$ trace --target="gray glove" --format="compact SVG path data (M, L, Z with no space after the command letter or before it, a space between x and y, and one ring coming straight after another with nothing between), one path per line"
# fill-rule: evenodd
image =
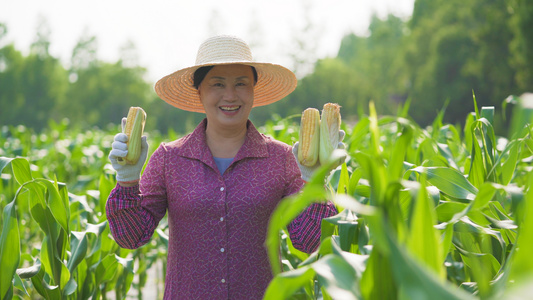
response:
M119 164L117 158L121 157L124 158L127 154L128 151L126 142L128 141L127 135L123 133L119 133L114 136L114 141L112 144L112 149L108 157L114 170L116 171L116 177L117 181L123 182L127 182L136 181L140 179L140 175L145 162L147 158L148 146L146 136L142 136L141 143L141 154L138 162L134 165L127 164L123 165ZM124 129L126 118L122 118L122 129Z
M308 182L309 182L315 171L321 167L321 165L319 161L317 159L317 163L313 166L310 167L301 165L298 160L298 150L299 142L296 142L293 147L292 150L293 154L295 157L298 165L300 169L302 175L302 179L303 179ZM345 145L341 142L343 141L345 135L345 131L340 129L339 134L339 143L337 149L345 149ZM339 164L335 165L333 168L337 167L343 163L345 159L345 157L339 161Z

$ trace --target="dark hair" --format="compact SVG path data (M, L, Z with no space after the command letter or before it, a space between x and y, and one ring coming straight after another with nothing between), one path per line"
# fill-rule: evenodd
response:
M193 86L197 89L207 74L214 66L205 66L199 68L194 72L193 77ZM256 70L255 67L251 66L254 78L254 84L256 84L258 80L258 75Z

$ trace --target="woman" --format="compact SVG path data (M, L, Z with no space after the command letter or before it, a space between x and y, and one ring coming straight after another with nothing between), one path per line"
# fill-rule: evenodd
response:
M148 146L143 136L142 157L136 165L119 165L116 157L125 157L127 150L125 134L117 133L109 158L117 173L118 184L109 196L106 209L111 231L118 244L125 248L137 248L148 242L161 219L168 213L169 235L168 261L165 288L165 299L261 299L272 277L266 249L264 245L270 215L282 198L298 192L305 182L301 174L309 174L313 169L305 169L297 163L290 146L260 134L248 118L252 107L270 104L283 98L294 90L297 80L292 72L280 65L254 62L249 48L243 40L229 36L217 36L207 40L200 46L195 66L182 69L163 78L156 83L155 90L162 99L174 106L189 111L206 113L206 117L193 132L173 142L161 144L151 157L141 179L140 173L146 159ZM319 244L321 219L338 213L332 203L311 205L287 227L295 247L310 254Z

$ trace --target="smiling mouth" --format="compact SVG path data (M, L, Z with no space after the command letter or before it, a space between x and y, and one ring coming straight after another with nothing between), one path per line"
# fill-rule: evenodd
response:
M231 112L239 110L242 107L240 106L220 106L222 107L218 107L223 111Z

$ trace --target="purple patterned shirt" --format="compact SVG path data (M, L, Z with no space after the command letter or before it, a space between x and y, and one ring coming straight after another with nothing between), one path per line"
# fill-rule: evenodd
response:
M165 288L165 299L261 299L272 277L267 251L264 245L270 216L282 198L298 192L304 184L290 146L259 133L250 121L244 143L231 164L223 175L219 172L206 142L205 131L207 122L205 118L192 133L173 142L161 144L149 160L139 185L126 188L119 185L111 192L106 206L110 229L117 243L123 248L138 248L149 241L160 221L168 211L169 242ZM338 213L332 203L322 204L317 203L310 206L287 227L295 248L310 253L319 246L321 219Z

